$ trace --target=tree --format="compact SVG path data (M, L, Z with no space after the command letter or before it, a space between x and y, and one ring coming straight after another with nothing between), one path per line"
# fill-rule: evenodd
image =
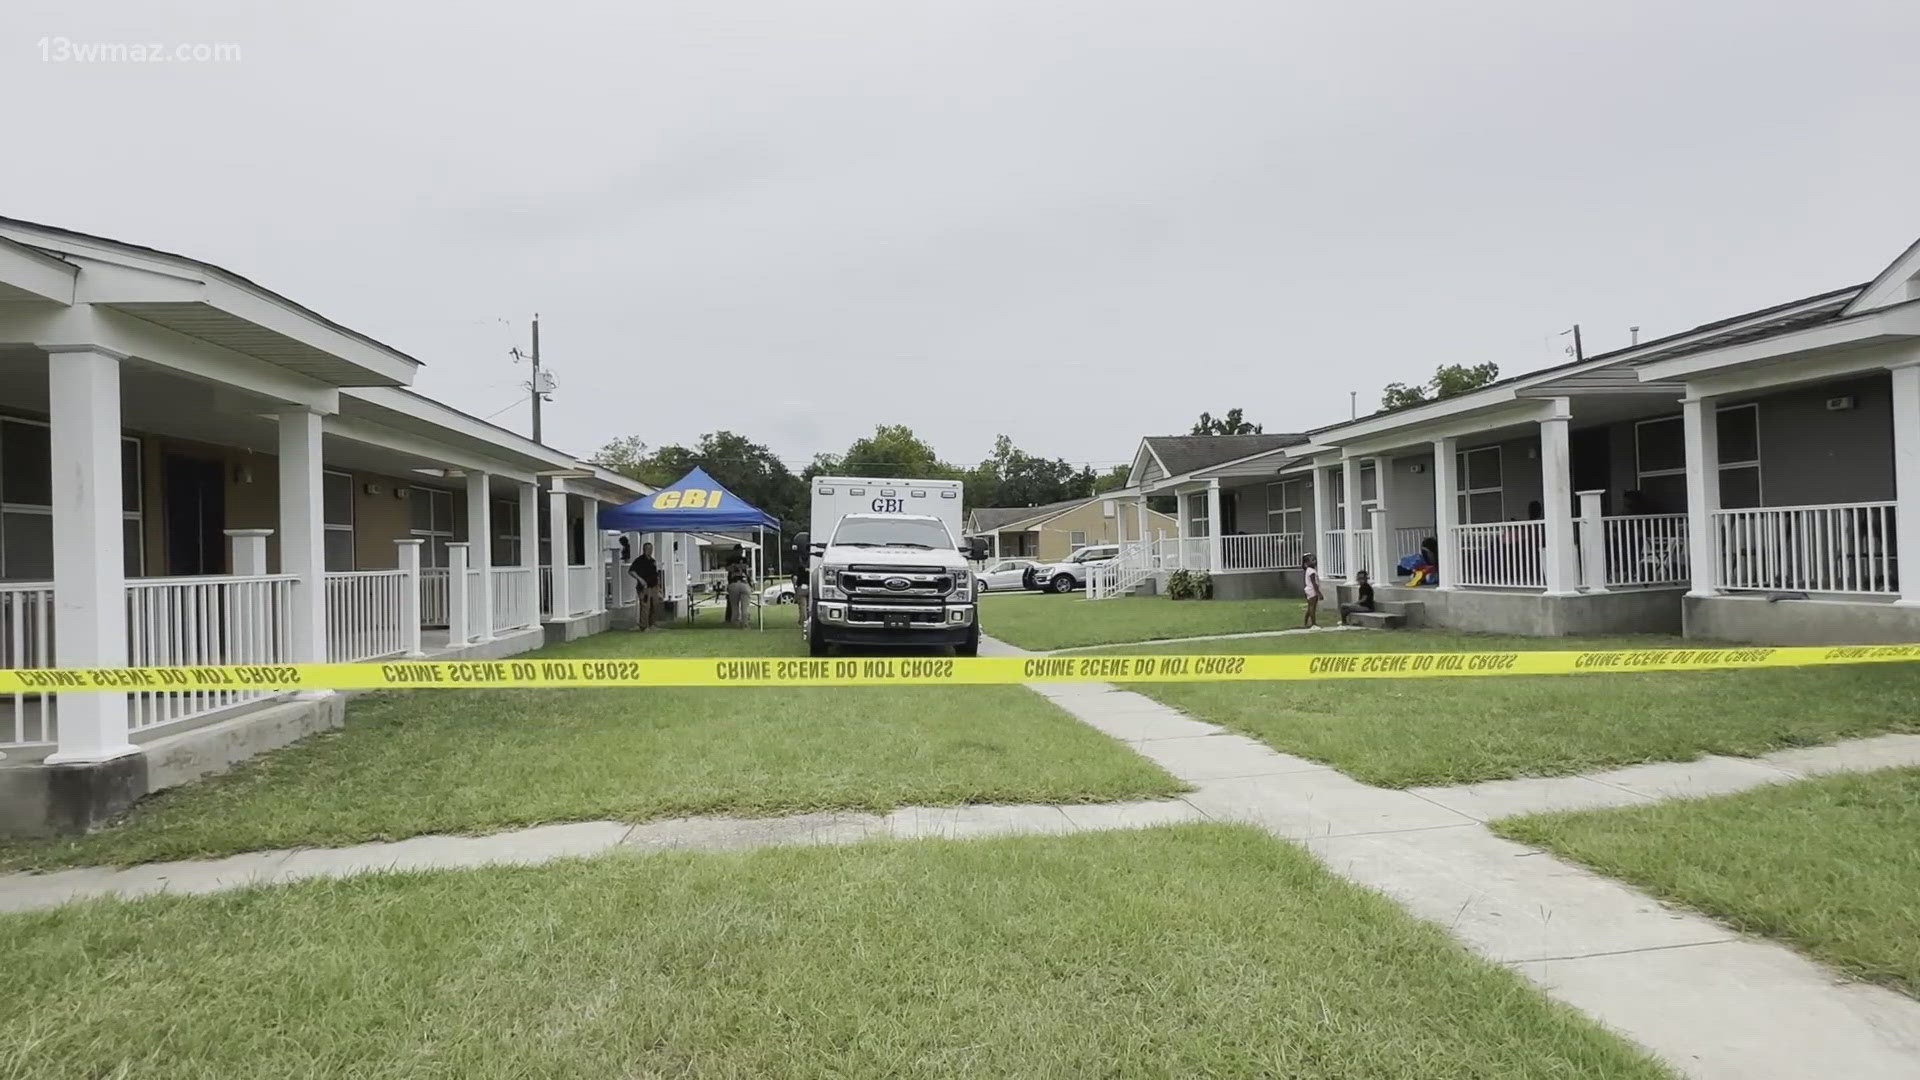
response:
M1242 408L1235 407L1229 410L1224 418L1213 418L1209 412L1202 413L1192 429L1191 434L1203 436L1216 435L1242 435L1262 433L1262 425L1251 423L1244 420Z
M942 462L933 448L905 425L876 425L873 435L857 438L843 455L817 454L804 473L806 479L825 474L911 479L960 479L961 470Z
M1131 470L1131 465L1115 465L1105 473L1098 476L1094 486L1094 494L1120 489L1127 486Z
M1499 377L1499 369L1496 363L1489 362L1469 367L1458 364L1440 366L1426 383L1412 386L1397 382L1388 384L1383 390L1382 407L1387 410L1400 409L1461 394L1488 385Z
M968 506L1033 506L1090 496L1095 493L1100 477L1088 466L1077 471L1064 459L1048 459L1027 453L1014 446L1009 436L997 436L992 456L963 473Z

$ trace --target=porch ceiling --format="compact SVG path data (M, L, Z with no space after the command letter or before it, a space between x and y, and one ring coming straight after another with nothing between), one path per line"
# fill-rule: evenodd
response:
M162 436L207 446L273 456L278 448L278 422L270 413L276 402L235 389L186 378L169 369L130 360L122 365L122 423L129 434ZM429 455L365 443L333 433L323 434L322 460L326 466L383 474L428 483L459 485L460 479L435 478L417 470L445 471L449 462ZM43 417L48 413L46 357L36 350L0 350L0 404L22 413ZM494 486L497 494L512 494L516 480L499 476Z
M191 337L266 361L333 386L402 385L406 380L396 376L371 374L367 367L204 302L128 302L102 305Z

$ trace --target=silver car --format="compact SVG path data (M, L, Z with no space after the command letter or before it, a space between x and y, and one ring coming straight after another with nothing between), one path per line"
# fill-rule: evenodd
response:
M1031 559L1008 559L989 563L974 576L980 592L997 591L1017 591L1022 588L1023 575L1028 568L1036 565L1036 561Z

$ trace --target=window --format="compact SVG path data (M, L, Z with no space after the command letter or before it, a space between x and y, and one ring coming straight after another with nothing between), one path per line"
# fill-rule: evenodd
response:
M1501 447L1487 446L1458 452L1456 468L1460 490L1458 497L1461 524L1493 523L1504 520Z
M1205 493L1185 495L1189 525L1188 534L1189 538L1204 537L1208 535L1207 501Z
M520 524L518 503L506 500L495 500L492 513L494 529L491 556L493 566L517 566L520 562Z
M45 422L0 417L0 579L43 581L53 577L50 429ZM121 441L122 461L123 572L130 578L144 573L140 440L124 436Z
M324 536L323 545L325 570L329 572L344 572L355 568L354 536L354 479L349 473L325 470L322 479Z
M1086 544L1086 533L1082 530L1074 530L1070 532L1070 548L1078 548Z
M1761 506L1760 449L1758 427L1758 403L1717 409L1716 421L1719 468L1720 506L1728 510Z
M421 565L426 568L447 568L447 545L453 538L452 494L444 490L417 486L410 489L411 535L422 538Z
M1684 422L1678 416L1637 422L1635 426L1636 487L1641 493L1645 513L1678 513L1686 509Z
M1304 516L1305 484L1303 480L1293 479L1270 484L1266 486L1267 528L1268 533L1297 534L1303 532Z

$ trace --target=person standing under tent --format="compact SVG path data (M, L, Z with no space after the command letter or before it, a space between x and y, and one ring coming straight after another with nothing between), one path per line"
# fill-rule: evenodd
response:
M750 587L750 567L741 546L737 545L725 566L727 603L726 616L728 624L740 628L747 628Z
M636 629L644 631L651 628L655 623L656 605L660 588L660 570L653 556L653 544L644 542L640 555L632 561L628 572L636 580L638 613Z

